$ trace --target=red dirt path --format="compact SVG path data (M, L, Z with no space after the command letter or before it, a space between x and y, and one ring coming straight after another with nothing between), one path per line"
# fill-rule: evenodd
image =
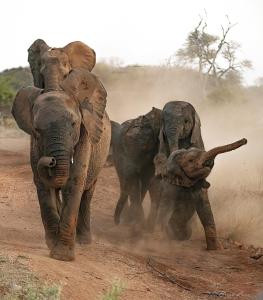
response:
M88 246L76 246L76 260L72 262L63 262L54 260L48 257L48 251L44 241L44 237L37 200L30 167L28 161L27 150L28 142L21 138L14 138L11 147L6 148L0 143L0 205L0 254L26 255L29 259L29 263L33 270L41 277L52 280L62 285L62 299L101 299L103 294L109 289L114 279L119 279L125 284L125 290L121 299L190 299L253 299L263 288L263 264L259 261L251 259L247 251L235 248L209 252L205 250L204 238L191 240L183 243L169 242L157 234L152 235L144 234L141 239L134 240L131 235L130 229L124 225L117 227L113 224L113 213L118 194L118 182L114 168L104 168L100 176L92 203L92 221L93 243ZM14 148L20 153L9 151Z

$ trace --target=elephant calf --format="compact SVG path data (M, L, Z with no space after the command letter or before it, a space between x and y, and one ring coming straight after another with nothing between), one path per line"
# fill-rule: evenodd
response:
M214 148L207 152L197 148L183 149L172 152L168 159L163 155L156 155L155 162L162 170L162 177L160 195L160 203L158 215L158 221L166 231L168 235L171 239L182 240L188 240L191 236L191 231L190 220L196 211L204 228L208 250L213 250L217 249L217 243L216 228L212 211L210 205L207 193L207 189L210 185L205 179L210 173L214 165L214 160L216 155L233 150L247 143L246 138L233 143L219 147Z
M120 186L120 196L116 206L114 217L115 224L119 224L122 211L129 198L130 202L129 215L133 220L135 222L142 223L144 219L144 214L142 204L142 202L147 191L150 187L150 182L154 176L154 168L153 159L158 150L159 143L158 138L160 128L161 116L161 110L153 107L151 111L146 114L135 119L128 120L121 124L111 121L112 135L111 142L113 161L119 178ZM153 191L149 190L150 194Z

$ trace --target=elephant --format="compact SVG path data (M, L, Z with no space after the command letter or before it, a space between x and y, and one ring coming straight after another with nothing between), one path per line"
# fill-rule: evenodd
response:
M45 51L52 53L50 75L47 71L48 66L41 67L39 74L38 64L31 66L34 79L35 87L26 87L18 91L13 104L12 113L19 127L31 136L31 142L30 159L34 182L37 192L42 220L45 231L45 238L51 257L59 260L70 261L75 259L75 239L84 244L91 242L90 223L90 204L98 176L106 160L111 138L111 130L110 121L105 109L107 93L99 79L86 68L77 62L83 49L83 43L79 49L71 49L72 43L62 49L48 49L43 41L37 40L30 49L30 56L33 62L32 54L40 43L41 46L37 52L42 55ZM61 62L60 57L54 57L57 52L63 52L65 48L70 62L75 67L63 75L59 74ZM94 56L88 65L92 66L94 62ZM46 62L45 58L41 58L41 63ZM89 55L84 55L85 61ZM59 65L56 72L55 65Z
M214 159L218 154L228 152L236 149L247 143L247 139L242 139L231 144L214 148L206 152L206 151L196 148L182 149L173 151L168 158L164 154L155 157L155 163L161 165L162 173L162 179L159 192L160 200L158 215L159 222L166 231L169 238L177 240L186 240L190 238L192 233L190 221L196 211L203 226L206 238L207 250L216 250L218 246L215 222L207 194L207 190L210 185L206 180L214 165Z
M111 120L112 135L111 142L113 162L116 169L120 184L120 196L115 209L114 217L114 221L117 226L120 222L120 219L122 211L129 198L130 202L130 207L128 213L128 218L139 224L143 223L144 217L142 202L149 187L150 182L154 175L154 167L153 160L155 155L158 151L158 147L159 143L158 138L160 128L161 114L161 110L153 107L151 111L146 114L120 124Z
M119 224L121 213L129 196L132 198L131 203L138 203L131 206L130 215L138 222L142 222L144 215L142 207L142 201L147 190L149 190L151 201L151 209L146 224L147 230L152 231L154 226L159 203L159 197L158 195L160 180L159 176L162 171L157 168L160 166L153 164L153 160L156 155L162 155L169 156L170 152L182 148L196 147L204 149L204 146L201 134L201 125L199 117L194 108L190 103L183 101L171 101L165 104L163 110L158 110L154 109L143 117L143 116L125 122L121 125L115 122L111 122L112 126L112 138L114 163L119 177L120 183L121 194L116 206L114 217L115 224ZM155 123L152 130L150 123ZM146 153L146 143L147 145L147 156ZM146 121L151 118L151 122Z
M201 134L201 124L200 119L194 107L190 103L183 101L170 101L164 105L162 112L162 122L160 130L159 137L160 144L158 154L165 154L167 158L173 151L183 148L187 149L191 147L195 147L200 149L204 149L204 145ZM159 172L157 167L156 173L158 174Z
M37 39L30 47L28 50L28 60L34 80L34 86L42 89L46 92L52 90L61 90L60 84L74 68L82 68L86 70L91 71L95 65L96 61L96 54L94 50L85 44L79 41L72 42L62 48L53 48L47 45L45 41L41 39Z
M165 104L162 111L161 124L159 135L159 146L157 154L156 152L156 157L161 156L169 157L170 153L179 149L186 149L194 147L204 150L204 145L201 133L201 124L200 119L194 107L189 102L181 101L170 101ZM152 183L155 186L154 191L151 196L151 207L146 226L147 230L151 232L154 228L159 204L159 187L162 173L161 164L155 164L155 177Z

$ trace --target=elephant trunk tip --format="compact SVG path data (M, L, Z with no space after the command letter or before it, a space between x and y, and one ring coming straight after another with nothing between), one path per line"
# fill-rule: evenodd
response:
M243 145L247 144L247 140L248 139L244 138L240 140L241 145Z
M53 157L41 157L38 163L39 166L52 168L56 166L56 159Z
M210 150L206 152L203 156L202 161L201 159L201 164L202 164L206 161L210 159L214 159L218 154L220 154L232 151L246 144L247 144L247 140L248 139L244 138L233 143L222 146L217 147Z

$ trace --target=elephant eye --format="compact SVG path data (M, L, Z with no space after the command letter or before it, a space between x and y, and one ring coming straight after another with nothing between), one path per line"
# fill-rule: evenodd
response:
M74 123L73 121L71 125L74 127L76 124L75 120Z
M187 120L185 120L186 125L189 121Z

